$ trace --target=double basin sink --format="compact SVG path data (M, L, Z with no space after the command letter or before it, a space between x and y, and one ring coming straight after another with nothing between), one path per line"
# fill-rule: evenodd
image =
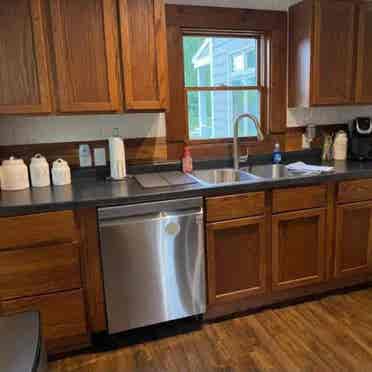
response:
M238 170L231 168L218 169L198 170L194 171L193 175L200 183L215 184L231 184L243 182L256 182L263 179L276 179L285 178L293 176L284 165L278 164L274 165L271 164L267 165L259 165L247 167L244 167Z

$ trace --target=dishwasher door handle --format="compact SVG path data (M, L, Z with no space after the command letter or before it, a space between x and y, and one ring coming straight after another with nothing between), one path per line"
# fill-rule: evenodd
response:
M143 215L139 215L127 217L117 217L107 218L100 221L100 226L103 227L115 226L132 224L136 222L142 222L140 223L149 222L159 222L177 218L188 217L195 217L197 223L203 223L203 208L198 209L186 210L171 212L162 212L154 214Z
M98 215L99 221L103 221L111 219L123 218L137 216L155 215L160 213L172 215L172 213L182 214L187 213L187 211L202 209L203 205L203 199L199 197L197 198L172 200L159 202L138 204L113 207L107 207L98 209Z

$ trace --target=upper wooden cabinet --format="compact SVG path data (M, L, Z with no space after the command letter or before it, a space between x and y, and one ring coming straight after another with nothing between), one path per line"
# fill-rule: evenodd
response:
M372 3L370 2L360 6L359 15L358 51L357 56L357 68L356 91L356 102L361 104L366 103L372 103L372 50L371 46L372 34Z
M0 101L0 114L25 114L48 113L52 110L51 103L49 77L47 58L43 11L40 0L1 0L0 5Z
M372 27L368 21L371 17L368 11L371 6L362 6L360 21L359 40L360 46L357 50L356 39L358 5L356 1L348 0L305 0L289 9L289 107L303 107L327 105L343 105L364 102L372 102L370 93L372 89L366 78L372 76L370 63L372 55L367 44L371 33ZM359 57L359 93L359 97L355 101L355 57L358 49ZM366 60L370 64L365 64Z
M119 0L122 60L123 64L125 106L127 110L160 110L168 108L168 75L166 41L165 12L165 8L163 0Z
M57 84L57 111L62 112L102 112L119 111L121 107L119 95L118 32L117 28L116 7L114 0L50 0L50 6L52 18L53 40L56 66Z
M168 78L165 19L165 6L162 0L1 0L0 5L0 114L81 113L103 112L112 113L125 111L159 111L168 109Z

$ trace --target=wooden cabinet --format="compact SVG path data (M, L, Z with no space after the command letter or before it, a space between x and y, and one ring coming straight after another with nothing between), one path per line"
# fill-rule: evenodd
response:
M52 18L53 40L56 67L57 89L57 111L62 112L112 112L119 111L121 107L121 101L119 93L118 33L117 27L116 4L115 0L50 0L50 5Z
M56 245L37 247L30 249L20 249L0 251L0 300L10 299L19 297L30 296L77 288L81 288L79 249L78 244L67 244L63 245Z
M336 226L335 266L335 276L339 278L372 273L372 202L363 202L353 204L341 205L337 207Z
M125 101L125 106L127 110L160 110L168 108L168 73L166 43L165 8L163 0L119 0L122 60L123 66Z
M2 312L5 316L21 312L32 311L39 311L41 315L41 324L43 336L45 340L48 353L51 354L78 348L89 344L89 335L85 312L85 306L83 292L82 290L76 290L47 295L21 298L15 300L5 301L1 303Z
M359 12L359 24L358 41L357 64L356 89L356 102L362 104L368 104L372 103L372 50L371 46L372 34L372 2L361 4Z
M277 213L316 208L325 207L327 204L327 185L315 185L317 186L296 187L294 188L273 190L272 197L272 212Z
M272 269L273 291L300 287L307 285L320 283L325 280L325 268L326 256L325 251L326 227L326 209L317 209L313 210L285 213L273 216L272 221Z
M354 56L355 22L355 4L349 1L321 0L315 1L314 25L314 44L312 74L312 105L319 105L347 104L352 103L353 99Z
M306 107L324 105L343 105L355 103L355 74L356 34L357 5L355 1L345 0L305 0L289 9L289 107L296 107L301 106ZM359 49L359 53L364 56L365 48ZM370 26L362 28L368 34ZM367 68L359 74L366 75Z
M267 286L266 279L267 257L265 217L261 216L214 223L207 225L207 246L208 278L208 301L210 305L243 299L255 295L265 293Z
M53 353L80 347L87 344L89 340L87 309L85 302L85 295L83 286L87 282L86 273L89 269L87 262L88 253L85 241L86 227L81 228L79 221L83 218L76 218L73 211L64 211L5 218L0 218L0 314L8 314L30 310L37 310L41 311L42 328L46 338L46 345L49 352Z
M31 114L50 113L52 109L49 79L49 74L43 12L41 0L1 0L0 6L0 114Z
M159 111L168 109L168 73L166 41L165 10L164 0L2 0L0 6L0 99L0 114L35 114L56 112L61 113L85 113L100 112L113 113L125 111Z
M263 215L265 211L265 192L257 192L255 193L248 193L231 195L208 198L206 200L207 222L215 222L251 216Z

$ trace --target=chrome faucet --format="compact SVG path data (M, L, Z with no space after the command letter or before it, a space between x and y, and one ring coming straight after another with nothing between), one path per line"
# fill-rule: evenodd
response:
M234 125L234 134L233 149L234 165L234 169L238 171L239 167L240 160L238 143L239 131L239 125L242 119L248 118L249 119L253 122L256 128L257 132L257 137L259 141L263 141L264 140L264 136L262 131L260 125L259 121L257 117L251 114L246 113L246 114L239 115L235 120ZM248 151L247 153L247 158L248 156Z

